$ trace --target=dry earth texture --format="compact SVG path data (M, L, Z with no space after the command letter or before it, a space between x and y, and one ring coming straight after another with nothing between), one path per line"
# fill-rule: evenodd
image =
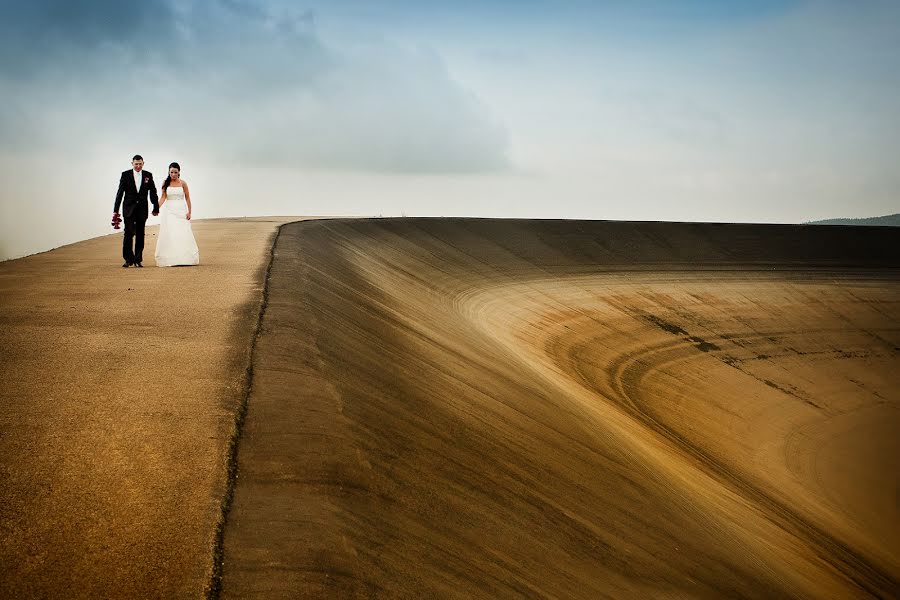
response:
M143 269L121 269L121 234L93 239L34 256L0 263L0 598L202 598L211 580L216 529L226 488L226 463L238 408L243 399L252 341L263 296L264 277L275 232L284 219L198 221L193 225L203 261L199 267L162 269L152 266L156 228L149 229Z
M900 235L896 229L798 226L404 219L319 221L285 225L277 241L260 335L255 345L252 389L239 452L239 477L225 535L224 597L543 598L828 598L897 597L900 572L900 412Z

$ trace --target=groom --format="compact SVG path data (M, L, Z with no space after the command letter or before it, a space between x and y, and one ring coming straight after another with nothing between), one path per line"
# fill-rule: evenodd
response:
M114 205L113 223L117 221L120 206L124 197L124 203L122 213L125 228L123 246L124 268L132 266L142 267L142 254L144 246L145 228L145 223L148 217L148 208L147 201L148 193L153 205L153 216L159 215L159 211L157 191L151 173L143 170L144 159L139 155L134 155L132 162L133 169L122 172ZM134 240L134 246L132 250L132 240Z

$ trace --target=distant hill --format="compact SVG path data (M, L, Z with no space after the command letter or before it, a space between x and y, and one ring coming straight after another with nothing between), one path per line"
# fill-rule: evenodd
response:
M839 218L807 222L804 224L831 225L849 225L872 226L900 226L900 213L889 215L865 218Z

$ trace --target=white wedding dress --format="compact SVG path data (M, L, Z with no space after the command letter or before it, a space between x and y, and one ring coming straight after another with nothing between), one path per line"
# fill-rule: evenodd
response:
M160 224L155 254L156 265L162 267L199 264L199 250L193 235L190 221L186 218L187 212L187 204L182 187L168 186L167 191L167 198L160 210Z

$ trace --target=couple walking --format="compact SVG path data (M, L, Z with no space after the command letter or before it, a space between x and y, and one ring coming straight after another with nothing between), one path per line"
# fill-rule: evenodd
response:
M144 159L138 154L132 158L132 169L122 172L115 201L112 226L117 229L123 220L125 228L123 246L124 267L143 267L142 263L146 221L148 217L148 196L153 205L153 216L162 213L155 256L157 266L199 265L199 251L191 229L191 204L189 187L180 177L180 166L174 162L169 165L169 173L162 187L162 196L159 200L152 173L143 170ZM118 213L121 205L123 214Z

